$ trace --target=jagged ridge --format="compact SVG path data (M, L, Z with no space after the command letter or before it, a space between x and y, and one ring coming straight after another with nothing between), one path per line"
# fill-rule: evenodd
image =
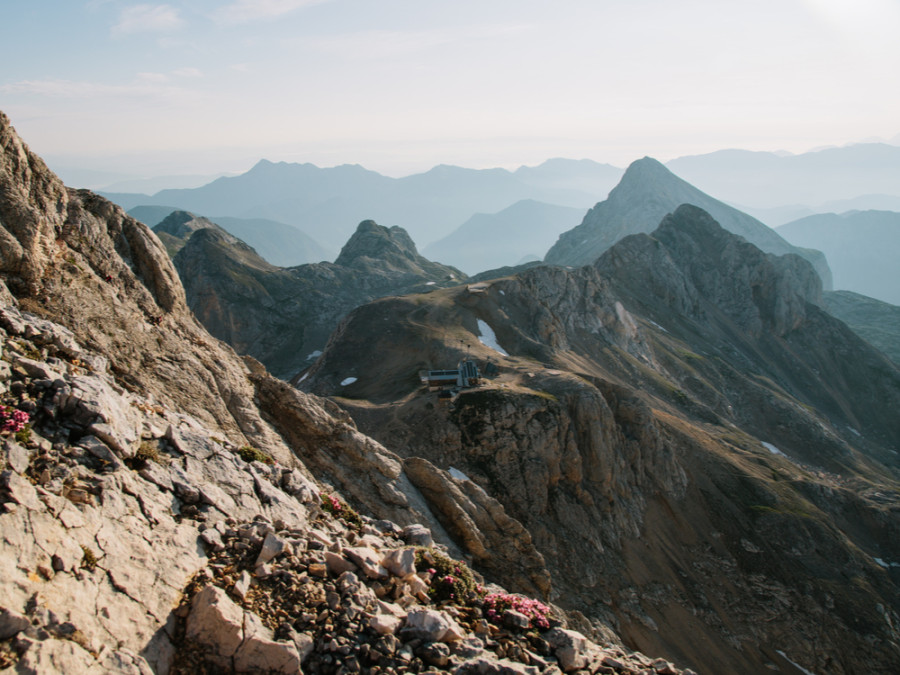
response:
M590 264L615 243L630 234L649 233L655 229L665 215L685 203L697 206L708 212L725 229L744 238L764 251L778 254L795 253L810 260L821 278L826 289L831 289L831 274L824 256L818 251L793 247L773 230L754 218L713 198L677 177L656 160L646 157L632 163L606 200L595 205L585 216L580 225L562 235L545 256L545 261L554 264L574 266Z

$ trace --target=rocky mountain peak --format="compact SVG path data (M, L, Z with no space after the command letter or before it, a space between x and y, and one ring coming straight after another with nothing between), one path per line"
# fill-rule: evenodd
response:
M647 178L660 177L676 177L663 164L654 158L646 156L631 163L626 170L619 184L624 185Z
M744 239L723 229L708 212L686 203L664 218L652 235L634 235L627 237L607 251L594 265L603 275L620 283L626 279L633 293L638 290L643 299L663 300L683 314L704 319L712 310L722 311L749 333L758 336L765 326L782 336L799 325L805 319L807 303L821 304L823 284L810 263L796 255L777 256L764 253Z
M725 230L739 235L764 251L777 254L795 253L810 261L822 279L825 288L831 288L831 272L823 254L819 251L794 247L763 223L711 197L675 175L654 158L646 157L632 163L606 200L595 205L585 216L581 224L561 236L545 257L546 262L563 265L578 266L592 263L605 251L629 234L653 232L666 214L674 212L681 204L692 204L709 213Z
M186 211L178 210L171 213L153 228L156 233L166 233L176 237L183 238L190 236L190 234L200 229L217 227L216 225L206 218L198 216Z
M404 229L396 226L390 228L379 225L370 219L360 222L355 234L346 242L334 264L350 267L365 266L372 263L368 261L376 260L395 265L398 263L402 265L417 261L420 257L413 241Z

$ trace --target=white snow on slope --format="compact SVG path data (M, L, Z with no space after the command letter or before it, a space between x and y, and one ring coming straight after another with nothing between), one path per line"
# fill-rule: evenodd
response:
M509 355L499 344L493 329L484 321L478 318L477 323L480 334L478 338L481 343L505 356Z
M451 476L456 479L463 480L470 480L466 474L456 468L451 466L448 471Z
M315 359L322 355L322 351L320 350L316 350L312 352L306 357L307 361Z
M789 658L784 652L780 650L776 650L778 654L779 654L795 667L806 675L816 675L816 674L804 668Z
M773 455L787 456L775 446L769 443L765 442L761 442L764 447L770 451Z
M886 562L881 558L877 557L873 557L873 560L880 566L884 568L900 567L900 563L892 562Z
M348 377L341 381L340 385L343 386L347 386L356 382L358 378L354 377Z

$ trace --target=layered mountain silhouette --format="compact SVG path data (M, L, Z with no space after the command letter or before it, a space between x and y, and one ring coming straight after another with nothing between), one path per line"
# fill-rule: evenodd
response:
M369 219L405 228L419 245L428 244L448 234L476 213L496 213L524 199L584 209L610 189L621 175L621 169L588 161L552 160L537 167L524 167L514 172L503 169L474 170L442 165L423 173L394 179L352 164L322 169L311 164L273 163L263 159L249 171L237 177L222 177L200 188L181 190L164 190L153 195L127 194L106 194L108 198L127 209L142 205L165 205L206 215L218 223L219 216L268 219L298 227L328 248L338 249L352 233L352 224Z
M812 215L789 223L778 228L778 233L794 245L821 250L827 257L833 276L834 289L851 291L900 306L900 213L874 210Z
M207 218L167 206L139 206L132 209L129 214L149 226L164 240L171 255L175 254L194 230L212 227L218 227L250 245L270 264L285 267L327 260L334 256L313 239L295 227L264 219L245 219L220 216L215 224ZM184 225L195 218L197 222L193 227ZM181 233L176 235L174 229Z
M530 260L540 260L559 235L568 230L583 217L583 210L541 203L530 200L523 200L495 214L476 214L450 234L425 248L422 252L431 258L442 260L459 268L469 274L473 274L504 266L514 266Z
M833 291L823 293L823 305L831 314L846 323L851 329L894 361L894 363L900 365L900 307L866 296L848 291Z
M794 248L773 230L757 220L709 196L676 176L657 160L646 157L631 164L618 184L610 193L608 198L594 206L585 216L580 225L562 235L545 256L545 262L559 265L576 266L591 263L615 243L629 234L652 232L663 217L682 204L693 204L707 211L727 230L743 237L763 250L778 254L795 253L810 260L821 277L826 288L831 289L831 275L825 257L818 251Z
M861 143L844 147L824 149L795 155L741 150L724 150L702 155L682 157L666 163L670 170L701 189L729 203L765 208L799 205L814 207L838 200L848 200L865 196L896 200L900 195L900 147L882 143Z
M900 403L900 369L821 308L821 280L810 263L796 255L771 255L720 227L706 211L685 204L666 216L652 233L627 236L590 265L573 270L541 266L505 278L401 298L386 298L356 309L338 329L300 387L334 397L363 431L392 444L398 453L450 468L495 496L527 529L556 581L557 602L576 607L592 620L613 616L631 646L667 654L706 672L763 673L785 654L812 672L855 672L864 658L872 670L889 669L899 658L892 616L900 610L900 587L892 566L900 555L897 534L900 424L894 412ZM413 377L419 370L451 368L463 357L498 366L500 375L444 404ZM450 523L452 511L434 505ZM489 550L478 555L490 566ZM389 324L389 334L372 328Z
M307 367L324 347L332 331L350 310L375 298L455 285L466 277L459 270L430 261L419 254L407 233L399 227L386 228L365 220L343 248L335 263L326 262L282 268L267 263L247 244L216 227L202 227L193 232L173 259L184 285L188 304L211 334L229 343L240 353L252 355L278 376L288 379ZM191 220L188 225L196 227L199 221Z

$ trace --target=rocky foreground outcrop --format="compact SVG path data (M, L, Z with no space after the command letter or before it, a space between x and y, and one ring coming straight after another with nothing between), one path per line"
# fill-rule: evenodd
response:
M233 446L193 418L121 389L108 370L106 359L81 347L67 329L9 306L1 307L0 436L0 670L25 673L369 672L542 673L679 673L672 664L625 651L619 645L602 648L561 624L562 614L541 603L492 586L483 591L465 562L449 558L425 527L363 517L296 468L284 467L259 448Z

